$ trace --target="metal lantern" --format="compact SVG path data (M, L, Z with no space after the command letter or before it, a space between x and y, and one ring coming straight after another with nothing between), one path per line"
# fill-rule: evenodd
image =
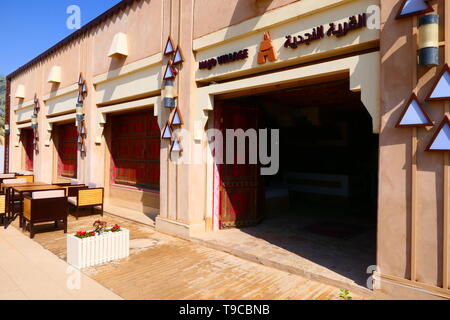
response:
M80 122L83 121L84 121L84 108L83 104L77 104L76 107L76 120Z
M169 80L167 81L165 81L165 95L163 103L165 108L173 108L175 107L174 90L174 82Z
M439 14L428 14L419 18L419 64L422 66L435 66L439 65Z
M33 115L31 118L31 127L32 129L36 129L38 128L37 115Z

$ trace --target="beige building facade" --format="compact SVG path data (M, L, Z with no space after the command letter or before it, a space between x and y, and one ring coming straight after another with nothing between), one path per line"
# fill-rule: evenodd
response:
M306 133L288 122L296 113L287 110L285 119L281 114L291 104L305 104L304 111L297 111L312 124L324 113L308 103L308 97L318 105L327 105L327 99L349 107L348 115L362 114L355 122L363 123L372 142L358 142L362 149L376 141L375 148L370 149L376 159L375 164L369 161L365 172L376 181L367 187L367 196L374 198L376 238L376 274L381 280L380 295L401 298L450 298L449 274L450 160L448 152L433 152L425 150L445 115L450 113L449 101L424 102L450 55L450 0L428 1L439 16L439 65L434 67L418 67L418 16L396 19L404 1L356 0L134 0L125 0L37 58L8 76L8 122L10 126L6 149L5 166L8 172L33 171L36 180L51 183L72 181L105 188L105 211L129 217L144 215L154 217L156 230L186 238L230 226L239 227L236 216L239 210L253 210L251 203L245 209L232 208L228 217L226 203L250 203L251 192L233 197L227 174L216 161L218 154L208 136L208 129L224 128L229 115L231 123L242 121L251 127L252 115L239 119L239 108L263 104L264 96L279 100L276 106L264 105L267 123L275 118L292 132ZM291 165L281 161L285 179L295 180L297 190L304 190L305 184L330 186L342 181L342 193L354 193L346 185L349 173L326 171L319 173L292 173ZM412 92L422 102L434 124L417 128L397 128L396 124ZM319 140L325 153L344 144L353 129L342 129L343 137L301 142L294 149L306 150ZM240 180L239 188L247 188L254 180ZM174 96L176 108L166 107L166 101ZM77 118L81 108L84 115L81 126ZM182 120L172 126L177 111ZM171 139L164 139L168 123ZM259 222L256 214L246 222ZM31 129L35 112L37 129ZM341 197L337 186L332 196ZM145 143L145 155L138 148ZM174 141L179 143L182 152L178 152ZM177 63L177 48L182 59ZM80 101L80 87L85 87ZM245 177L241 171L233 176Z

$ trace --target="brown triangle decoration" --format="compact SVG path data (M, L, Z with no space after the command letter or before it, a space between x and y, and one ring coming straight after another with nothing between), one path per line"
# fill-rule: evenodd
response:
M429 144L426 149L426 151L450 151L450 119L446 115L434 134Z
M181 142L180 138L175 139L172 143L171 150L170 149L171 154L173 152L182 152Z
M162 139L172 139L172 135L173 131L169 124L166 124L166 125L163 131L162 135Z
M180 47L178 46L175 52L173 63L175 65L182 64L184 61L184 57Z
M434 11L428 0L404 0L400 7L399 11L396 18L397 19L420 15Z
M428 101L437 101L450 100L450 68L448 64L446 64L443 69L440 73L436 81L433 85L432 89L428 95L426 99Z
M396 125L396 128L405 127L417 127L434 126L432 121L423 107L420 103L415 93L414 92L406 104Z
M170 120L170 126L182 126L183 124L183 120L180 111L178 107L176 107L174 111Z
M172 61L169 61L164 74L164 78L162 78L166 81L170 80L174 80L176 76L176 70L174 69Z
M164 55L169 55L174 53L174 47L172 38L169 35L169 37L164 50Z

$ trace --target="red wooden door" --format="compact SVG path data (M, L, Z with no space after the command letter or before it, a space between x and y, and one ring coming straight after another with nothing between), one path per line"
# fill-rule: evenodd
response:
M246 155L246 164L237 164L238 153L244 150L238 150L236 139L235 142L235 160L233 164L226 164L227 154L226 129L241 129L245 131L252 128L258 130L260 122L259 109L254 107L230 105L229 103L216 103L216 128L220 128L223 134L223 143L224 147L223 154L224 164L218 166L220 178L219 213L219 224L221 229L233 227L243 227L253 225L259 223L263 217L263 209L261 203L261 198L262 186L260 176L260 166L257 164L249 164L249 142L247 138L245 149Z
M68 178L76 178L77 176L78 145L77 142L78 138L77 129L74 124L60 125L58 129L59 137L58 135L59 140L58 151L59 158L58 165L58 176Z
M29 171L33 171L34 152L33 143L34 135L33 130L24 130L23 132L22 130L22 135L23 143L25 151L25 170Z
M112 160L111 173L111 184L123 185L152 190L160 190L160 130L158 124L157 119L153 114L153 110L148 110L127 114L113 116L111 121L112 125L111 136L111 156Z

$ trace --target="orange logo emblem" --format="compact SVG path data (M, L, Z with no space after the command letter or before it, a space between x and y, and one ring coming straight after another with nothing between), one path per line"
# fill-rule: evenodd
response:
M274 62L278 59L277 54L271 40L269 32L265 32L264 35L264 39L261 43L259 52L258 57L258 64L264 64L269 60L270 62Z

